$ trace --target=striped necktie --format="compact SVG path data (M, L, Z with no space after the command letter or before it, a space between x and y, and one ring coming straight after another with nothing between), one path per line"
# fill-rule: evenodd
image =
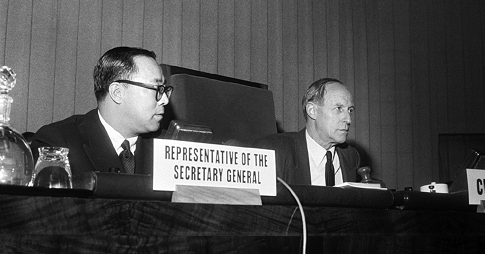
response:
M130 149L130 144L128 140L124 140L121 146L123 149L123 150L119 155L119 157L124 167L126 173L131 174L133 174L134 173L135 165L134 155L132 153Z

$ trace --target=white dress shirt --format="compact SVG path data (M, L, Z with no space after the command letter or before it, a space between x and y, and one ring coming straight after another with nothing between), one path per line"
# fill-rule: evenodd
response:
M324 186L326 185L325 174L325 167L327 159L326 154L327 150L319 145L313 138L312 139L306 130L306 136L307 146L309 158L311 178L311 185ZM333 164L335 171L335 185L342 184L343 182L343 178L341 170L340 165L338 154L335 153L335 147L332 146L329 150L332 154L333 158Z
M98 110L98 114L101 122L107 132L112 144L118 155L124 150L121 146L121 145L125 139L129 141L130 145L130 149L133 155L134 155L136 148L136 142L138 138L138 137L125 138L117 131L106 122Z

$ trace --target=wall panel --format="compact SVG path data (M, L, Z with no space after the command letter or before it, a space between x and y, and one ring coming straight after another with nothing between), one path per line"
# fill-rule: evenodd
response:
M182 26L182 66L186 67L186 68L198 70L199 68L199 59L200 29L199 25L200 23L200 1L184 0L182 8L183 8L182 13L183 17ZM146 31L150 31L149 29Z
M446 98L447 93L446 80L446 44L444 14L444 6L443 1L437 1L433 0L427 2L428 16L428 25L429 65L430 108L431 112L430 118L431 122L431 134L437 134L447 129L447 120L446 101L441 99ZM433 169L439 169L439 152L437 146L431 146ZM431 144L438 144L438 135L431 135ZM434 172L431 178L434 180L439 180L438 173Z
M144 19L140 18L144 16L144 0L123 0L123 12L117 15L122 15L123 19L122 36L122 45L126 46L141 47L143 43L143 35Z
M0 0L0 64L1 66L5 65L3 64L5 60L5 50L6 34L8 15L8 7L9 1L7 0Z
M297 13L297 1L293 0L283 1L283 8L282 10L284 19L283 20L283 66L283 110L284 118L282 128L285 131L298 131L300 127L299 124L299 114L297 105L299 104L300 100L297 95L299 94L298 73L298 67L297 63L298 55L298 37L297 24L298 20Z
M218 44L217 55L218 59L217 63L218 74L231 77L234 77L234 43L234 13L235 15L234 6L234 0L229 0L227 1L219 1L218 10L219 10L218 19Z
M300 100L297 105L298 112L299 130L305 126L305 120L303 114L303 108L300 102L305 93L309 85L313 83L314 79L313 58L313 44L314 40L313 37L312 1L303 1L299 0L297 8L298 12L297 30L298 32L298 56L297 60L298 70L298 92L297 96Z
M162 62L171 65L180 66L181 62L182 52L181 53L182 45L182 37L181 39L182 31L182 1L174 0L164 0L163 27L163 31L164 35L162 39L163 39L162 50Z
M75 114L83 114L96 107L96 102L93 90L93 81L92 74L94 66L101 55L101 28L102 14L101 10L102 4L100 1L91 0L89 1L80 1L79 22L78 33L77 56L76 88L75 93Z
M5 59L4 64L12 68L17 75L17 80L16 85L13 90L9 93L13 98L13 102L11 112L11 125L20 132L27 131L28 115L28 110L29 86L36 86L33 84L29 84L30 78L31 39L32 27L32 1L9 1L8 8L8 16L5 40Z
M382 168L382 178L386 180L388 185L395 187L397 186L397 153L396 149L397 135L396 106L395 67L394 26L394 15L393 2L389 1L379 1L377 6L378 10L378 29L379 37L378 41L379 47L379 92L378 90L380 104L381 148L382 154L381 158Z
M156 53L158 62L162 62L162 55L163 33L163 18L164 14L163 7L163 1L155 0L146 0L144 5L145 7L144 13L143 42L143 47L150 50L154 51ZM194 41L197 43L198 47L198 41ZM182 44L182 48L185 46Z
M267 2L264 0L251 0L251 31L250 60L251 80L257 82L265 84L267 83L267 66L268 60L267 56L268 52L268 43L267 18Z
M480 22L477 21L476 23L481 25L480 30L481 31L480 36L481 36L480 40L482 43L481 47L480 48L482 52L482 57L484 53L485 55L485 42L484 44L485 38L485 14L484 16L485 10L485 1L479 1L480 3ZM481 62L482 69L481 73L484 74L485 74L485 60ZM483 116L484 117L485 119L485 116Z
M122 45L123 23L123 16L124 2L119 0L107 0L102 2L102 20L101 27L102 31L101 36L101 52L105 52L110 49Z
M314 81L322 78L328 77L327 53L327 16L326 9L327 1L313 1L312 3L313 31L313 55Z
M442 99L447 98L447 68L446 63L447 59L446 54L446 32L445 15L444 2L440 0L433 0L428 2L429 31L428 35L429 45L430 67L430 88L434 95L432 104L434 114L432 114L432 122L437 126L437 130L434 132L447 132L444 130L448 130L448 116L447 101Z
M339 10L339 0L327 0L326 18L327 26L327 53L328 77L331 77L339 79L340 77L340 69L339 71L340 63L340 59L339 55L340 51L340 47Z
M448 132L464 132L466 128L466 104L464 77L463 39L461 1L456 1L449 0L445 1L446 35L446 39L445 37L447 48L446 56L447 64L447 88L448 93L447 97L448 105Z
M367 61L369 104L368 118L369 120L369 139L370 141L368 151L370 155L373 176L382 180L382 170L381 130L380 119L381 114L380 95L379 70L379 35L378 22L379 18L377 5L377 1L365 1L366 21L367 55Z
M31 38L32 42L30 51L36 53L31 55L30 60L30 75L29 84L36 85L29 88L27 123L27 130L33 130L39 126L53 122L54 86L56 38L57 12L57 1L51 0L49 1L33 1L32 31Z
M268 80L269 88L272 92L275 103L275 116L277 123L278 130L282 131L282 125L284 118L284 105L283 84L284 86L283 77L283 27L282 2L278 0L270 0L268 3Z
M465 132L473 133L481 131L483 123L485 123L485 87L483 70L484 66L483 63L484 55L482 49L482 40L480 31L484 29L478 21L480 20L480 1L476 0L471 0L463 5L462 13L467 14L463 16L463 38L467 39L463 41L464 67L464 76L465 94L467 110L466 115L467 116L466 123L467 126Z
M211 73L217 73L217 43L218 5L218 0L205 0L200 2L201 3L200 38L200 71Z
M413 187L413 179L412 164L413 160L412 115L413 108L412 99L411 80L410 36L409 17L409 0L394 1L393 8L394 46L395 58L394 62L395 72L395 96L396 104L395 108L396 128L396 158L396 167L397 171L396 176L398 184L398 188Z
M362 164L366 166L370 165L369 150L369 132L370 124L368 116L369 110L369 89L367 67L368 58L367 57L367 51L366 20L366 14L363 0L356 0L352 2L352 11L353 45L354 51L353 55L354 77L354 98L355 110L351 126L355 133L355 137L352 142L358 149L362 159Z
M431 173L427 170L432 168L430 159L432 158L430 141L431 139L431 120L430 122L431 113L430 108L431 106L429 84L429 48L426 40L421 38L428 38L428 13L426 0L417 2L411 2L410 9L410 22L411 30L415 32L411 36L411 53L412 79L411 79L413 95L413 121L414 151L421 151L414 156L414 171L415 179L420 181L431 179Z
M339 59L340 80L347 84L348 88L353 96L355 93L355 83L354 79L355 75L354 62L354 49L353 26L353 21L351 0L346 0L342 1L339 1L339 28L340 40ZM349 130L348 138L355 141L355 127Z
M53 36L56 38L55 59L55 81L53 89L54 102L53 107L53 114L52 121L57 121L68 117L74 114L75 102L76 98L74 93L76 86L76 72L77 42L77 36L78 20L71 17L78 17L79 13L79 1L60 1L58 4L58 26L56 34ZM39 127L37 126L31 130L34 131Z
M252 32L251 23L251 0L238 0L233 2L235 6L234 21L234 63L234 72L235 78L246 80L251 80L251 54L249 54L251 51L251 30Z
M74 110L76 114L80 114L85 113L96 107L96 100L93 94L93 75L92 75L94 66L101 55L101 2L93 0L89 1L80 1L79 10L78 45L77 43L77 61L76 84L75 98L76 98Z

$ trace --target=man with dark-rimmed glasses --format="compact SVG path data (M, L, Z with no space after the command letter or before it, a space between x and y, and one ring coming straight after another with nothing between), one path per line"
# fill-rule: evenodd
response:
M44 126L37 131L33 139L32 148L35 160L38 156L38 148L44 146L53 146L66 147L70 150L68 155L73 175L73 183L75 178L84 173L92 171L110 172L118 172L132 174L151 174L152 168L152 138L160 128L165 108L169 101L173 88L165 83L165 77L160 66L156 61L156 56L154 52L139 48L125 47L117 47L106 52L98 61L93 71L94 85L94 90L97 102L97 109L92 110L84 115L75 115L63 120Z

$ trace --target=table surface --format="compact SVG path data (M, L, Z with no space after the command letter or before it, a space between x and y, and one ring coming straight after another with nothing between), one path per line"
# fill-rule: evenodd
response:
M192 204L173 203L151 197L144 199L75 197L86 194L71 192L68 198L55 193L28 189L30 193L36 191L38 195L14 191L3 187L0 197L0 250L4 253L301 253L303 219L294 201L290 202L282 191L276 198L263 198L263 206L235 205ZM308 236L307 253L482 253L481 243L485 238L485 216L475 212L476 206L467 207L464 194L428 194L362 190L333 188L293 187L302 198ZM448 202L452 209L447 209L444 205L431 207L429 201ZM372 199L377 196L387 206L382 206ZM395 209L396 200L402 209ZM389 194L393 197L391 202L387 200ZM416 207L423 202L428 206Z

